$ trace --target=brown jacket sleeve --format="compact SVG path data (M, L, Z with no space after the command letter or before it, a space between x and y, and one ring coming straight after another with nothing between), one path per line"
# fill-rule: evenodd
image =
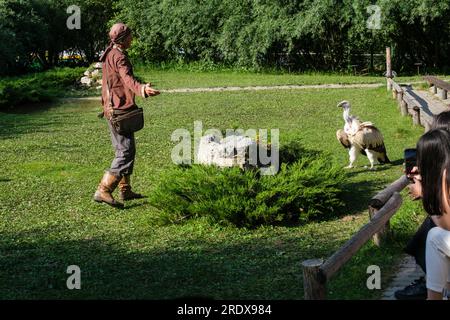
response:
M145 98L146 98L145 91L144 92L145 87L146 86L142 84L135 79L133 73L132 69L131 64L128 59L125 55L123 55L118 59L117 64L117 69L122 80L125 86L127 87L137 95L141 96Z

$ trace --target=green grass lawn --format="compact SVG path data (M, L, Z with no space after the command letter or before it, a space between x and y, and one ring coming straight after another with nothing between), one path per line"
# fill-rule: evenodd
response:
M135 68L135 73L142 81L151 82L155 88L164 90L180 88L234 87L259 86L300 85L346 84L374 84L385 85L385 78L381 76L356 76L347 74L331 73L261 73L242 71L223 70L203 72L193 72L185 70L167 70L155 68L150 68L147 66L139 66ZM93 89L85 90L77 90L73 89L63 93L64 96L69 97L97 96L101 94L100 90ZM425 85L422 76L401 76L394 79L399 83L421 82ZM440 75L443 80L449 76Z
M343 126L342 112L335 105L344 98L352 102L354 114L377 125L384 134L389 157L395 164L382 166L372 172L363 168L368 162L364 156L357 161L359 167L349 171L344 198L346 206L334 219L293 226L261 227L253 230L211 225L202 220L193 220L177 225L162 225L157 222L159 213L145 199L127 203L125 210L119 211L90 200L104 171L114 158L106 123L95 116L100 109L97 102L61 102L14 113L0 113L0 262L0 299L72 299L87 298L160 299L198 296L222 299L303 299L301 260L312 258L327 258L368 221L367 202L373 195L402 174L402 154L404 148L413 146L424 129L413 127L410 118L402 118L390 93L379 89L290 90L283 91L164 94L153 99L139 102L146 110L146 127L136 134L138 151L133 181L135 189L147 195L151 193L162 170L171 165L170 154L174 144L169 138L176 128L185 128L193 132L194 121L201 120L204 128L280 128L281 143L292 137L300 139L306 147L327 151L344 166L348 164L348 154L335 138L335 131ZM367 266L374 264L381 266L383 286L388 282L405 242L423 218L419 205L405 198L405 203L392 222L394 236L389 245L379 248L369 243L333 278L328 287L328 298L333 299L372 299L380 296L380 290L371 291L366 288ZM178 79L168 74L150 72L144 76L162 88L238 84L226 78L214 79L208 75L194 74ZM276 78L270 75L250 75L238 85L283 84L291 82L290 76ZM66 289L66 268L70 265L79 265L82 273L82 290Z
M155 68L149 68L144 66L136 67L135 73L143 79L154 84L154 86L160 89L187 88L219 87L226 86L265 86L288 85L310 85L333 84L353 84L360 83L385 84L385 78L381 76L356 76L347 74L329 73L275 73L271 74L263 73L231 71L190 72L183 70L163 70ZM422 76L405 76L395 78L399 82L408 82L423 81Z

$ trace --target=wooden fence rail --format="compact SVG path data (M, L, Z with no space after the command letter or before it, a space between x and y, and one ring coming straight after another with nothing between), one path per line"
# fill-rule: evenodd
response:
M325 261L321 259L310 259L302 262L303 270L303 274L304 296L305 300L317 300L326 298L326 285L329 280L369 239L373 237L375 244L380 245L382 239L385 239L390 219L397 211L403 202L399 192L406 187L409 183L405 176L402 176L386 188L373 197L369 203L369 209L370 221L365 225L335 253Z
M432 117L425 113L421 115L421 108L426 107L421 105L421 104L412 93L412 91L410 87L401 86L397 83L391 78L386 78L388 84L388 88L392 90L392 94L393 98L397 100L400 111L403 116L411 115L413 122L414 126L415 125L423 126L426 133L430 128L431 124L433 120Z
M402 176L392 183L369 200L369 207L374 208L378 210L382 208L387 202L394 193L395 192L399 192L402 190L410 183L406 176L407 175L402 175Z
M437 94L438 92L438 88L441 89L440 98L444 100L447 99L448 93L449 90L450 92L450 85L449 83L434 76L426 76L422 78L427 81L430 86L434 86L434 93Z
M378 212L388 201L395 192L399 192L402 190L410 183L406 176L402 174L402 176L372 198L369 202L369 214L370 218L374 217ZM382 246L383 241L385 241L389 233L390 229L390 221L388 220L386 224L376 232L373 236L373 240L376 246Z

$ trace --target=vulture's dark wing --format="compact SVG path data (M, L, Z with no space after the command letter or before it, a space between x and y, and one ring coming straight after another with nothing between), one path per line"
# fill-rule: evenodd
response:
M350 148L351 146L350 142L347 135L344 130L341 129L336 132L336 136L339 142L346 148Z
M351 146L348 136L345 132L345 131L341 129L336 132L336 137L345 148L350 148ZM364 149L361 149L360 152L362 155L366 156L366 153Z

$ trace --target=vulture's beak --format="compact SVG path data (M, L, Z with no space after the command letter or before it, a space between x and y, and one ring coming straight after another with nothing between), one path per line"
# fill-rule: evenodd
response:
M341 101L337 106L338 107L347 107L349 106L349 102L344 100L345 101Z

